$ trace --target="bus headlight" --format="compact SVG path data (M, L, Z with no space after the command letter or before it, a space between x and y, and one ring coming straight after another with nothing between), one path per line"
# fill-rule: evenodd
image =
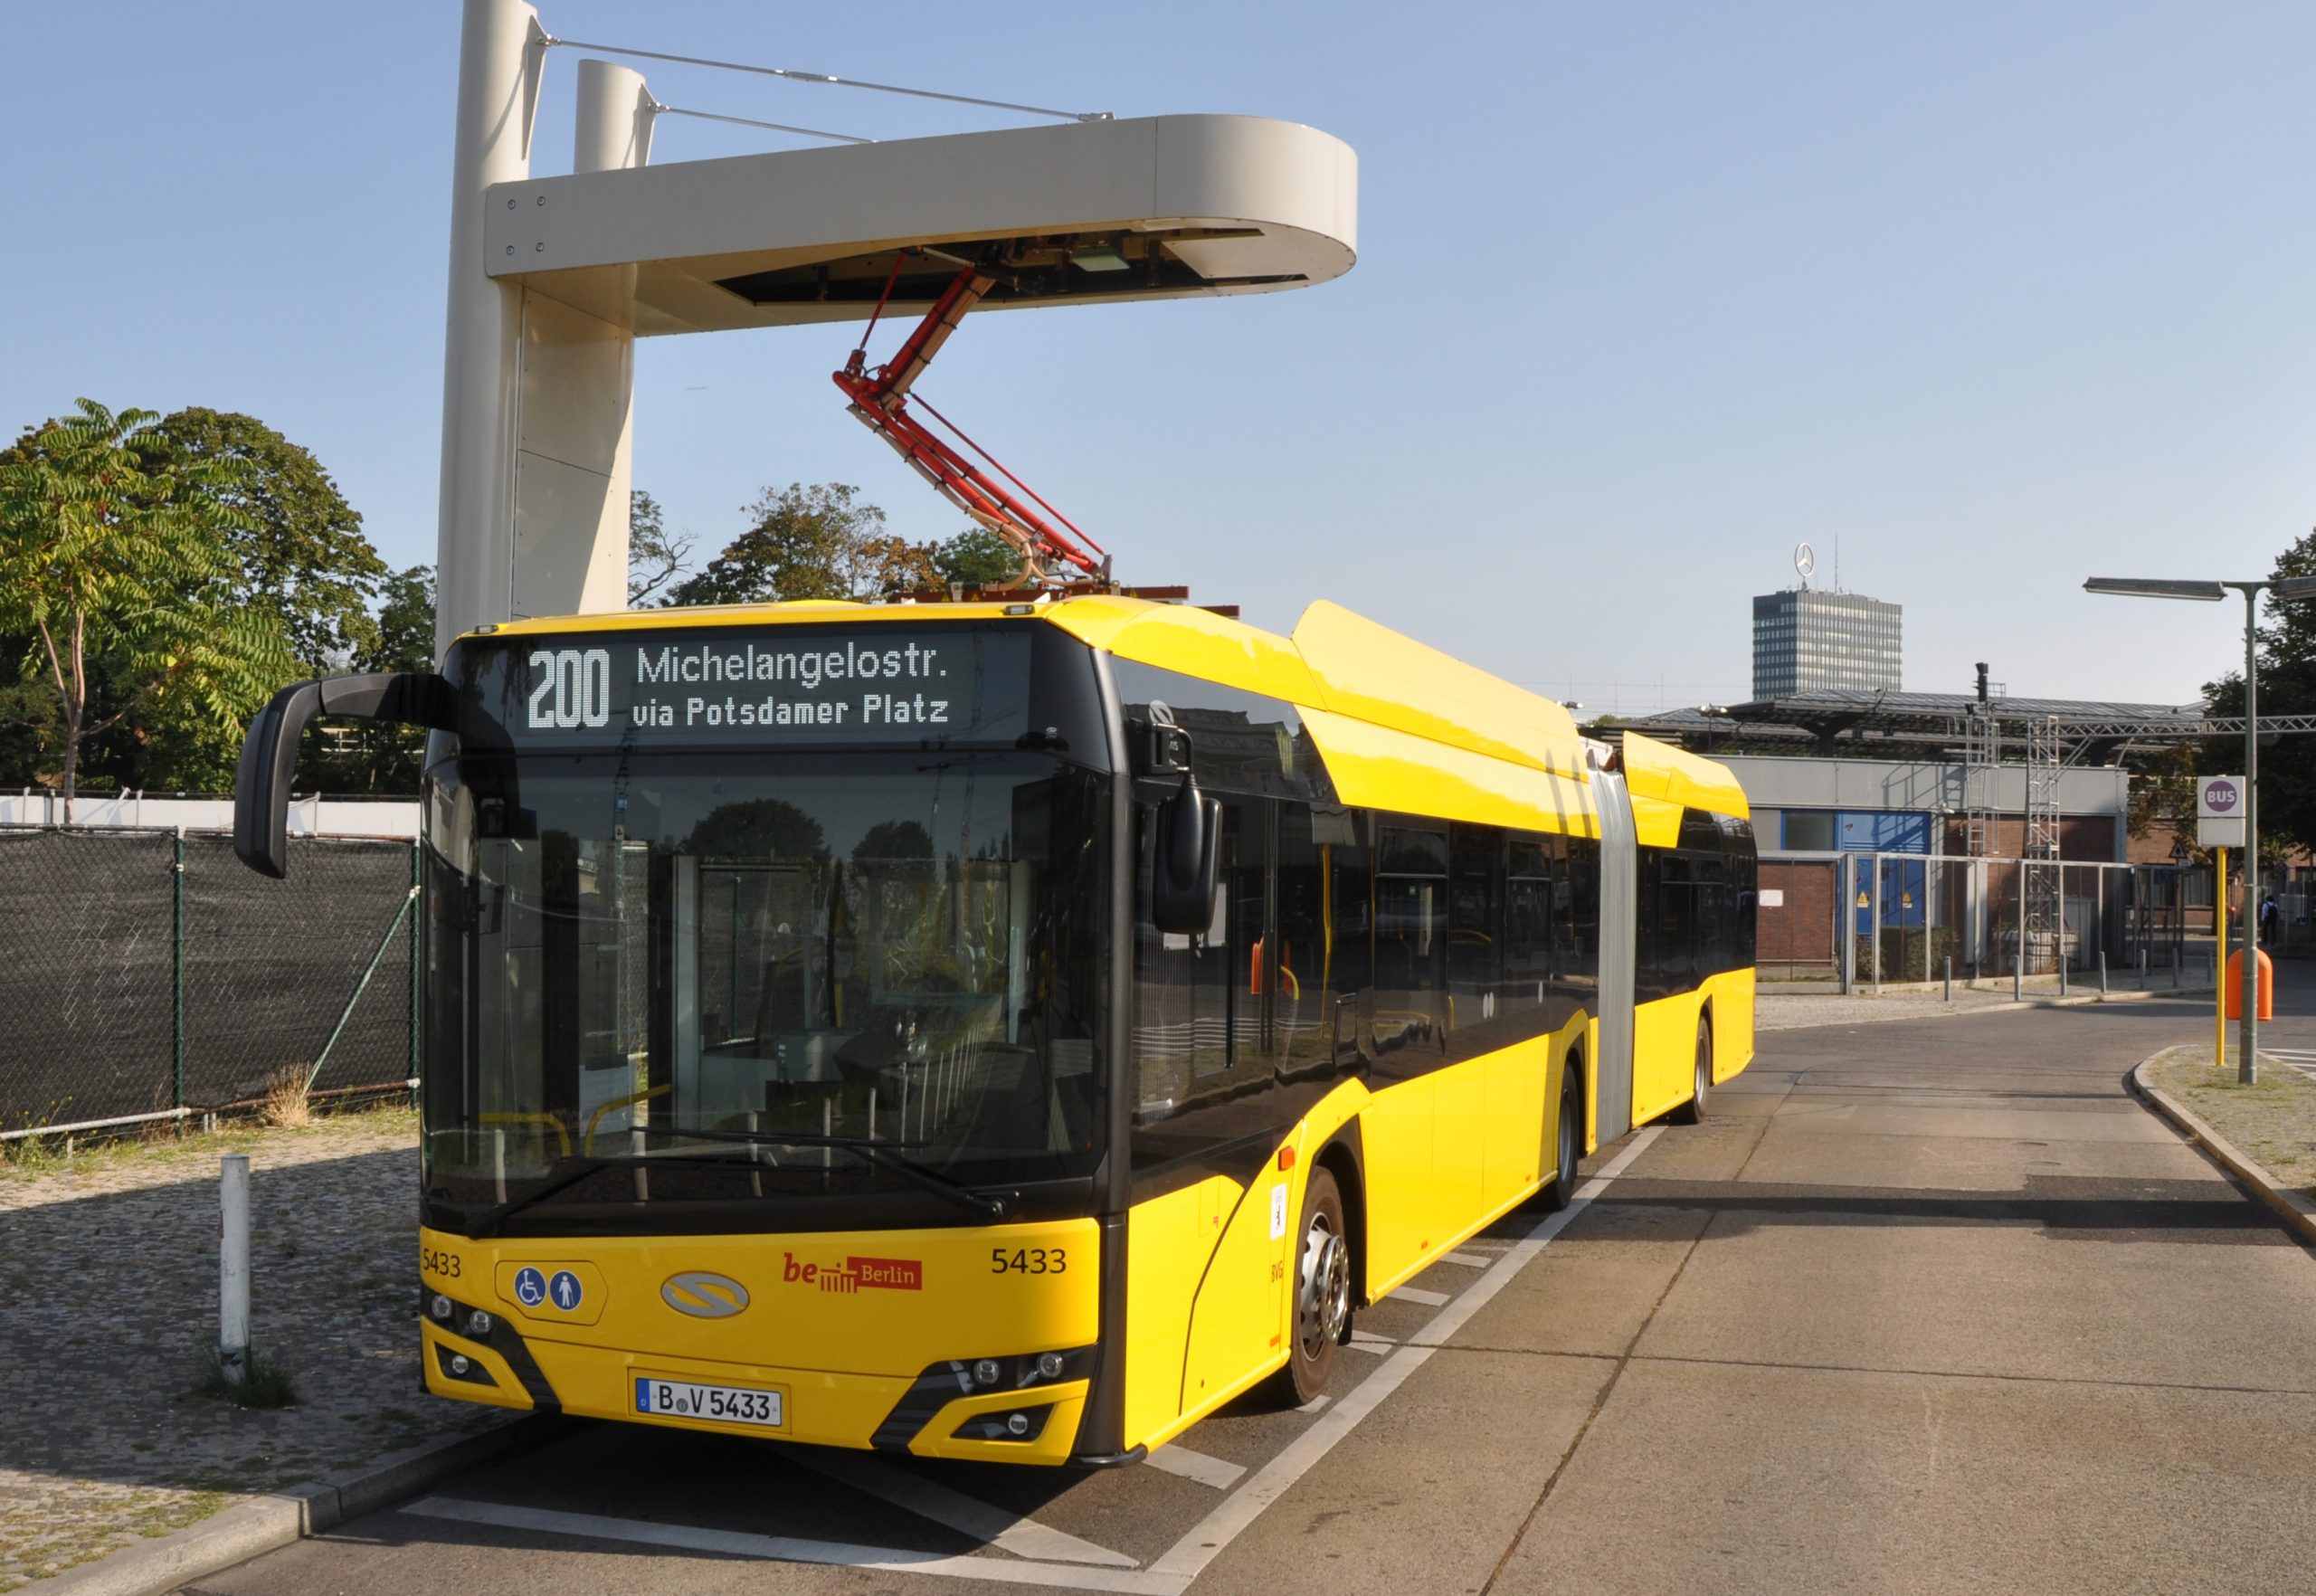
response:
M992 1358L984 1358L977 1361L973 1366L972 1374L975 1383L984 1386L995 1386L1002 1377L1002 1369L998 1361Z
M449 1323L454 1311L454 1306L447 1296L437 1293L432 1299L430 1310L433 1318L439 1322Z

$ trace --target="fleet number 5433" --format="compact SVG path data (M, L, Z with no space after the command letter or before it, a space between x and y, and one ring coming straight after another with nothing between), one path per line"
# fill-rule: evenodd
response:
M1011 1272L1036 1275L1065 1273L1067 1269L1066 1249L1010 1249L994 1248L992 1254L992 1272L1001 1274Z

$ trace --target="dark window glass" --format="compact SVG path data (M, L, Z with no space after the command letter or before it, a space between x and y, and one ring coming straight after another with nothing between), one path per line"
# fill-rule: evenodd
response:
M1163 701L1192 740L1194 769L1201 785L1213 792L1231 792L1324 804L1333 803L1333 788L1298 708L1290 703L1131 661L1115 660L1112 669L1127 724L1147 719L1151 702Z
M1836 813L1830 811L1787 810L1783 815L1782 848L1788 851L1832 851L1836 847Z

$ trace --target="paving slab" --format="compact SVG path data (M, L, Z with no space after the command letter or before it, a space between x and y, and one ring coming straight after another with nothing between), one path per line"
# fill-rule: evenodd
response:
M1796 1592L2057 1593L2283 1592L2308 1590L2316 1544L2316 1396L1956 1379L1909 1374L1656 1363L1635 1360L1491 1588L1501 1596L1659 1596L1671 1591L1774 1596Z
M1605 1204L1598 1206L1467 1322L1449 1344L1457 1347L1619 1358L1631 1347L1702 1236L1712 1216L1710 1209Z
M1429 1362L1368 1421L1358 1447L1340 1449L1297 1484L1270 1510L1261 1536L1241 1538L1211 1564L1194 1587L1201 1593L1276 1596L1291 1591L1481 1592L1591 1412L1613 1366L1602 1361L1446 1350ZM1490 1401L1475 1403L1474 1392L1490 1392Z
M1765 1191L1755 1208L1725 1203L1638 1344L1647 1356L2093 1381L2316 1390L2316 1271L2306 1254L2226 1184L2149 1187L2141 1199L2121 1199L2103 1183L2031 1182L2024 1202L1972 1204L1970 1193L1879 1202L1867 1193ZM1697 1197L1685 1192L1666 1201L1685 1210Z
M1829 1135L1835 1122L1799 1114L1780 1118L1759 1141L1739 1177L1749 1183L1963 1191L2020 1191L2039 1176L2147 1177L2191 1181L2217 1179L2207 1163L2178 1138L2150 1145L2117 1137L2093 1140L1941 1135L1910 1137L1884 1134L1853 1137Z

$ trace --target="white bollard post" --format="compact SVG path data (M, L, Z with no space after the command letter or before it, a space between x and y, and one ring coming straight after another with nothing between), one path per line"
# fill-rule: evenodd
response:
M228 1383L242 1384L246 1373L250 1317L250 1165L247 1154L229 1154L221 1158L221 1287L219 1325L220 1369Z

